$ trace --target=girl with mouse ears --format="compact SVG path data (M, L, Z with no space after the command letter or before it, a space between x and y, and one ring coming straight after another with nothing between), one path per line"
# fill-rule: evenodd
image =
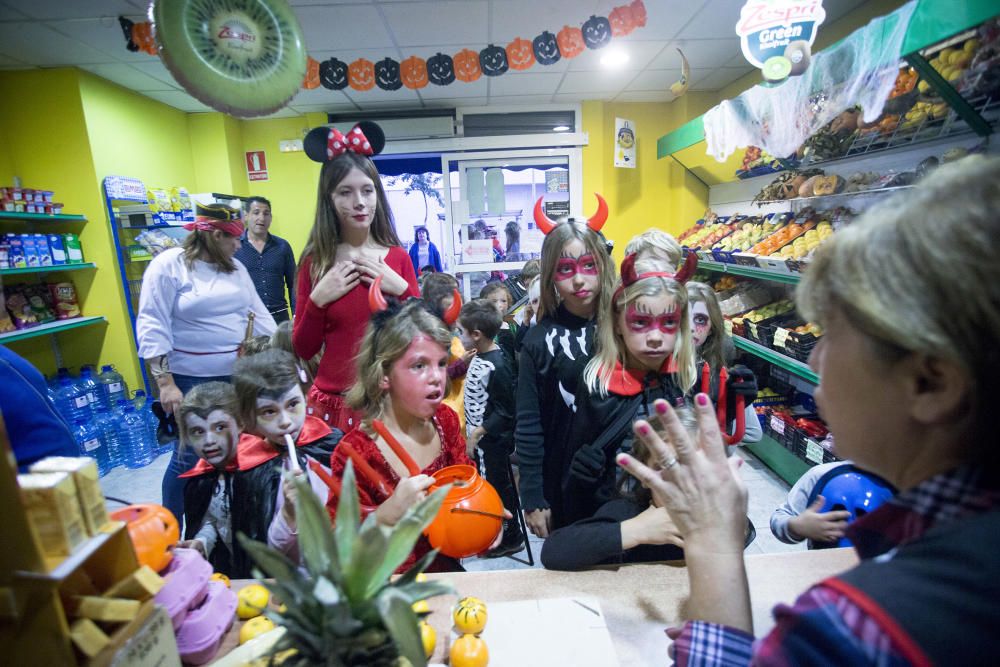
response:
M575 398L578 380L592 353L596 315L609 309L615 278L614 263L601 230L608 217L607 203L598 195L598 212L587 221L570 219L557 223L549 219L543 211L540 197L533 212L536 224L545 234L541 255L540 298L536 324L526 334L520 351L516 403L515 445L519 460L521 501L528 527L538 537L547 537L562 509L561 477L562 469L557 453L563 451L569 423L576 409Z
M334 128L320 127L311 131L304 140L305 153L313 160L322 163L319 179L315 220L299 264L297 295L298 308L295 319L292 340L296 355L306 360L323 351L313 386L307 396L310 411L329 425L346 432L358 425L360 416L345 405L345 395L358 377L354 361L367 324L367 290L377 277L385 295L403 298L420 296L413 266L396 233L392 214L377 170L370 157L381 151L385 143L384 134L376 124L362 121L345 135Z

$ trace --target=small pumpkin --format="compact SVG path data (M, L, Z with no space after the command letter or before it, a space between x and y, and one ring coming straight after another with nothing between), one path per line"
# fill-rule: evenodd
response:
M518 37L506 46L507 59L511 69L522 71L528 69L535 64L535 59L530 41Z
M612 35L610 22L607 18L593 15L582 25L582 38L585 45L591 49L598 49L604 47L610 42Z
M626 36L632 32L636 28L630 6L626 5L622 5L611 10L608 16L608 20L611 28L611 32L614 37L621 37Z
M396 61L388 57L375 64L374 68L376 83L380 89L390 91L397 90L403 86L400 75L400 64Z
M427 60L428 78L431 83L440 86L449 85L455 81L455 71L452 56L439 52Z
M581 29L566 25L559 32L557 38L559 49L562 55L567 58L574 58L584 51L585 46Z
M643 0L635 0L628 5L631 10L635 27L645 27L647 20L647 15Z
M830 175L828 176L821 176L817 178L813 186L813 191L816 196L830 195L840 193L846 185L846 180L837 175Z
M533 51L536 61L542 65L551 65L557 62L561 59L561 55L556 35L548 31L545 31L533 39L532 44Z
M307 57L307 63L306 74L303 81L302 87L308 90L317 89L320 85L320 78L319 71L320 63L311 57Z
M319 69L320 84L327 88L333 90L340 90L345 89L348 85L348 64L336 58L330 58L320 64Z
M472 82L478 80L482 74L479 59L479 54L469 49L464 49L453 57L455 72L456 79L466 82Z
M348 78L350 86L354 89L360 91L364 91L371 90L375 85L375 79L374 64L370 61L363 58L359 58L351 63L348 68Z
M486 76L498 76L507 72L508 68L507 54L504 48L491 44L480 51L479 57L481 70Z
M402 84L411 89L417 89L425 87L428 83L429 78L427 64L425 60L416 56L412 56L401 62L402 70Z

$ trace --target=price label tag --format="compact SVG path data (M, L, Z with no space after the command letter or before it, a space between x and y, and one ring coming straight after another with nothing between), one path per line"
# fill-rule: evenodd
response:
M816 442L810 439L806 439L806 447L805 458L809 461L816 464L821 464L823 461L824 449Z
M770 418L770 422L771 430L783 435L785 430L785 422L776 416L772 415Z
M776 347L780 347L784 348L787 339L790 332L790 330L783 328L778 327L775 332L773 343Z

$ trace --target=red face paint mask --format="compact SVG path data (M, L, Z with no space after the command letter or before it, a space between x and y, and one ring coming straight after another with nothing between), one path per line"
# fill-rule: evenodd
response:
M629 304L626 310L625 317L626 325L630 331L638 333L646 333L658 328L662 333L673 334L677 332L680 320L680 314L676 308L657 316L638 311L633 304Z
M564 281L574 278L577 274L594 276L599 274L599 270L596 260L592 254L586 254L576 258L566 257L562 257L558 260L555 268L554 281Z

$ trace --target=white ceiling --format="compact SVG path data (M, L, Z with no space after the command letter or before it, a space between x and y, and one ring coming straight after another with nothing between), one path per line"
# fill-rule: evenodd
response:
M675 47L682 47L691 64L691 91L717 91L753 69L742 57L734 27L744 0L646 0L647 25L611 43L628 51L630 59L623 68L610 72L599 64L600 51L587 50L575 59L564 59L552 66L533 65L529 70L440 87L431 85L419 90L334 91L323 88L300 91L287 107L273 116L289 116L311 111L342 112L377 109L564 103L595 99L624 102L670 101L669 85L679 78L680 62ZM466 47L478 51L491 42L503 46L518 36L530 40L544 29L556 33L564 24L579 25L592 14L604 15L627 0L290 0L303 28L309 55L320 61L334 56L348 62L362 56L374 62L389 56L399 61L411 55L427 58L438 51L453 54ZM140 0L0 0L0 69L75 66L187 112L212 111L184 91L156 57L128 52L117 18L121 14L137 22L144 20L147 3ZM862 0L824 0L828 24L860 4Z

